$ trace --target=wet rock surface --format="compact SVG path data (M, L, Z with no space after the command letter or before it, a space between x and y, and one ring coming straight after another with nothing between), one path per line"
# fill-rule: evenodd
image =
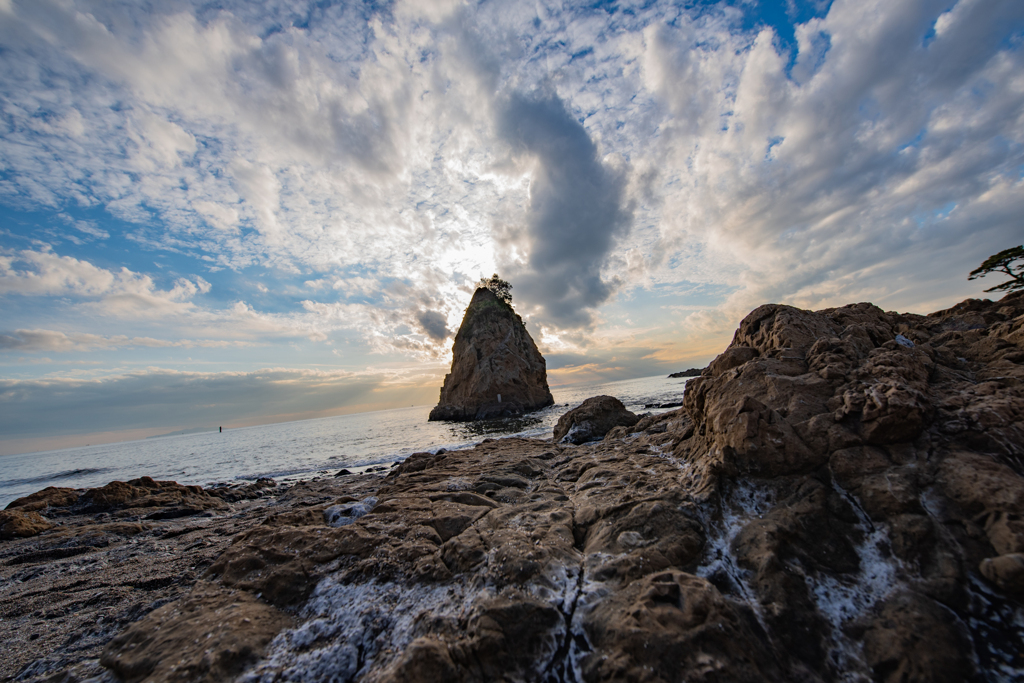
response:
M305 484L209 513L238 520L185 581L112 625L83 656L58 639L46 640L52 669L133 680L206 680L235 676L244 681L1017 681L1024 675L1024 609L1019 601L1024 573L1024 297L1011 295L998 302L969 301L931 316L886 313L868 303L812 312L776 305L760 307L743 320L730 347L690 384L682 408L613 428L601 441L575 445L524 439L486 440L470 450L413 455L385 476L356 475ZM12 580L15 566L45 573L91 555L14 563L27 553L58 549L59 525L32 538L15 538L0 545L5 582L5 608L48 598L45 581L70 580L68 571ZM104 534L157 541L153 528L179 529L197 519L146 520L143 509L115 522L140 526ZM116 662L165 662L161 643L171 643L181 670L135 665L118 670ZM130 565L111 554L108 581L124 591ZM4 614L5 639L24 639L31 621L12 626ZM195 552L183 544L165 560L195 562ZM88 632L96 614L61 635ZM60 516L39 508L43 517L66 527ZM43 673L43 665L33 663L23 677ZM116 523L91 516L93 528ZM88 597L63 609L83 609ZM215 646L199 635L216 632Z
M515 416L551 405L553 401L547 382L546 363L520 318L511 307L486 288L476 289L454 341L451 371L445 378L438 405L430 412L429 420L457 420L462 421Z
M290 617L246 592L228 589L201 580L181 599L154 610L111 640L100 657L100 663L124 681L161 680L197 681L221 681L233 679L261 655L266 644L282 629L292 624ZM197 639L203 648L195 648Z
M119 641L153 661L167 659L157 639L144 643L138 632L154 632L146 616L188 597L210 567L240 533L286 511L324 507L350 492L374 491L383 479L377 475L354 475L342 491L335 484L336 480L277 486L271 479L251 484L201 489L165 482L116 482L99 489L83 490L49 488L13 502L0 515L38 515L48 523L29 537L19 536L0 542L0 640L4 645L4 656L0 658L0 680L38 681L127 680L203 680L202 666L178 643L184 665L175 679L156 663L148 678L140 673L148 665L132 653L120 668L121 679L98 661L106 648L117 654ZM212 617L161 624L162 630L192 642L200 637L196 626L230 621L231 612L217 614L218 600L211 586L231 590L208 581L202 602L209 602ZM130 488L145 490L114 503L108 496L104 512L87 512L102 494ZM233 660L229 653L214 655L221 665L209 667L208 680L222 680L223 663ZM251 664L259 656L262 646L254 640L248 652L233 661ZM178 515L183 501L194 507L201 503L208 508L187 516ZM214 650L232 650L232 642L222 637ZM248 594L231 598L231 602L260 600ZM290 622L270 622L277 624L264 642ZM248 630L252 615L238 617ZM118 634L129 634L130 640L113 640Z
M639 421L638 416L625 408L621 401L611 396L595 396L587 399L580 405L561 416L553 430L553 441L560 443L580 444L604 438L608 432L617 427L631 427Z

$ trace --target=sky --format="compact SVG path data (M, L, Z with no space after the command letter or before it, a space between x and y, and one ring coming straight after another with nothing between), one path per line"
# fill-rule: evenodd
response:
M927 313L985 293L999 278L965 279L988 255L1022 243L1024 207L1024 4L1018 0L772 0L589 2L430 0L382 2L183 0L0 0L0 455L95 443L208 427L245 425L435 403L461 317L479 279L497 272L512 284L513 303L546 357L552 386L647 376L701 366L724 349L741 318L758 304L774 302L815 309L868 300L887 310Z

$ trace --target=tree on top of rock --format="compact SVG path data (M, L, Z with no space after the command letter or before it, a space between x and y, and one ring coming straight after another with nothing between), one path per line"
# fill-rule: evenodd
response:
M971 272L968 279L973 280L984 276L990 273L1005 273L1013 279L985 290L985 292L1000 291L1006 291L1011 292L1024 289L1024 245L1004 250L988 258L976 269ZM1022 263L1016 266L1011 265L1016 261L1022 261Z
M493 292L496 296L507 304L511 305L512 297L511 292L512 286L509 282L502 279L495 273L489 278L482 278L478 286L486 288Z

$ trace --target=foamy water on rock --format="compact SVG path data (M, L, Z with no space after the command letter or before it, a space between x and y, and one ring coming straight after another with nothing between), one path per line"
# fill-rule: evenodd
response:
M539 438L549 437L558 419L568 408L603 392L620 398L632 412L665 412L645 405L681 402L686 380L659 376L606 383L553 389L556 405L520 417L469 423L427 422L431 405L251 427L197 433L45 452L0 457L0 508L20 497L49 486L77 488L96 487L115 480L125 481L142 476L188 484L206 485L220 482L253 481L263 476L285 481L307 478L321 472L392 464L415 452L464 448L484 438L515 435Z

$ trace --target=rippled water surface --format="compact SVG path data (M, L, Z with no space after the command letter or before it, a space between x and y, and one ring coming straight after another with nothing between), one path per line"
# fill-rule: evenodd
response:
M0 457L0 509L17 498L49 486L93 487L146 475L187 484L207 484L265 477L297 479L345 468L392 464L415 452L468 447L486 437L517 435L548 439L559 416L592 395L608 394L619 398L633 413L665 411L647 406L681 402L686 380L659 376L600 384L551 389L556 403L547 409L519 418L466 423L442 423L426 421L432 405L226 430L222 433L214 431L11 456Z

